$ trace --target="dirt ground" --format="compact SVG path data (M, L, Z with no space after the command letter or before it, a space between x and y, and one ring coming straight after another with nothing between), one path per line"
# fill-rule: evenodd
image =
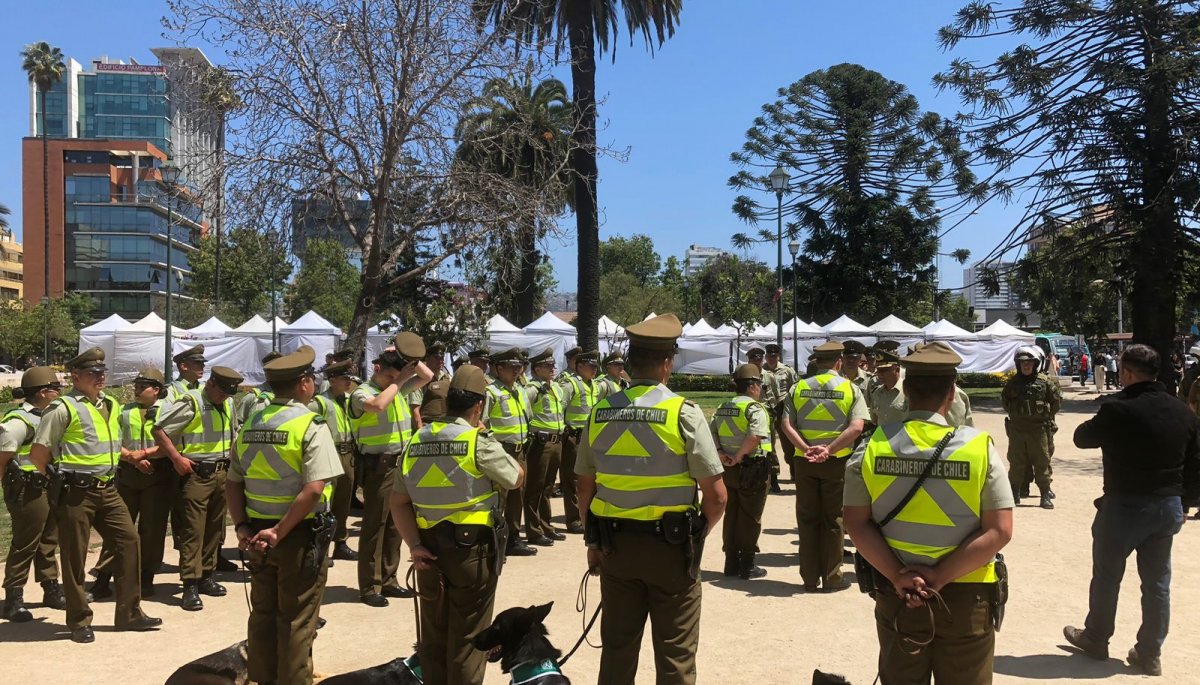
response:
M996 643L996 683L1033 681L1131 683L1142 679L1120 660L1133 642L1140 618L1136 566L1130 562L1109 661L1099 663L1063 650L1062 625L1083 625L1090 577L1090 524L1101 487L1099 452L1075 450L1070 438L1076 425L1095 412L1095 393L1072 390L1060 421L1055 469L1056 511L1044 511L1028 502L1017 510L1014 540L1006 550L1012 583L1007 619ZM832 595L804 595L797 572L791 489L785 482L783 494L769 498L759 561L770 573L765 579L749 582L722 578L720 540L711 537L705 553L703 622L699 658L699 683L808 683L813 667L843 674L857 685L874 680L877 648L870 600L853 589ZM5 674L23 674L39 683L161 683L180 664L243 639L248 611L240 574L222 577L231 592L224 598L205 598L206 610L190 614L179 609L179 586L172 569L162 574L159 596L143 603L148 613L165 619L160 633L111 633L112 603L97 604L97 642L79 646L67 641L61 613L34 607L35 622L21 625L0 622L0 659ZM410 652L414 639L412 602L395 599L389 608L374 609L358 603L353 562L339 562L331 571L322 614L329 622L315 643L316 671L329 675L380 663ZM554 601L548 624L553 642L566 652L581 632L581 616L575 610L578 586L586 564L582 541L574 537L532 558L510 559L500 582L496 608ZM1190 522L1176 540L1174 566L1173 601L1175 620L1163 654L1164 683L1200 683L1200 673L1191 670L1200 658L1200 631L1192 616L1200 606L1200 522ZM583 646L564 670L578 683L594 682L600 652ZM978 407L977 424L994 435L1002 453L1006 447L999 408ZM651 644L647 634L642 653L639 682L654 682ZM508 683L497 667L488 669L487 684ZM598 583L592 582L588 614L599 596ZM36 601L42 594L31 582L28 594Z

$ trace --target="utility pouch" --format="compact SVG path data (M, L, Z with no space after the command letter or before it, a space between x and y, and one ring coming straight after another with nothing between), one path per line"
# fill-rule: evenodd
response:
M48 502L51 507L56 507L62 503L63 494L65 489L63 476L61 472L54 471L50 472L49 481L47 489L48 495Z
M661 522L663 539L669 544L685 546L690 538L690 528L689 511L682 512L668 512L663 515Z
M507 523L503 516L497 509L492 508L493 528L493 539L495 547L493 567L494 574L498 577L501 575L506 558L507 545L510 533Z
M13 506L20 502L24 490L25 482L22 476L21 471L11 459L7 465L3 477L3 489L6 502Z
M876 581L876 571L872 565L857 551L855 551L853 557L856 582L860 591L873 597L878 588Z
M769 480L772 465L768 458L764 456L744 459L739 467L738 483L741 488L749 490L754 489L766 484Z
M991 592L991 615L995 631L999 632L1004 621L1005 609L1009 595L1008 575L1007 566L1002 554L998 554L993 566L998 580L993 585Z
M584 535L585 544L589 547L596 546L603 548L603 542L602 527L600 524L599 518L593 515L589 515L586 520Z

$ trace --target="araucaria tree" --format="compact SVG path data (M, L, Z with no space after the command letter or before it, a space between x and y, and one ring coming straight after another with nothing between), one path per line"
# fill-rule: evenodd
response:
M740 218L753 224L769 219L772 227L753 237L738 233L733 242L742 247L756 240L775 241L776 199L766 176L778 165L789 171L793 182L784 202L785 236L803 236L803 253L797 261L796 283L809 301L804 303L818 320L849 312L865 319L886 316L916 300L929 298L934 288L934 258L938 247L939 203L950 209L979 197L980 191L951 123L933 112L924 112L905 86L856 64L841 64L811 73L778 92L779 99L766 105L747 133L744 147L730 157L741 170L728 181L732 188L749 193L737 197L732 210Z
M1200 53L1196 49L1200 18L1196 3L1164 0L1027 0L1012 3L970 2L939 35L943 47L952 48L969 38L1010 39L1016 44L987 64L958 58L934 82L959 93L970 111L961 117L961 127L982 161L996 168L994 188L1005 199L1018 198L1027 205L1023 217L993 254L1010 252L1067 226L1075 240L1101 251L1119 254L1116 269L1131 296L1133 339L1169 354L1176 331L1180 284L1200 256L1195 209L1200 198L1197 164L1200 159ZM1093 269L1086 260L1073 260L1052 268ZM1171 365L1163 364L1164 377L1171 373Z
M523 71L523 62L500 36L480 31L470 3L454 0L327 0L296 3L273 0L171 0L172 24L182 38L225 47L228 59L224 65L243 105L230 122L226 160L232 197L252 198L230 213L231 224L263 228L263 216L286 217L292 200L299 198L329 204L329 229L348 231L362 254L362 278L357 292L345 293L356 300L347 343L361 350L381 299L389 291L414 281L471 245L527 223L545 208L540 189L493 171L458 163L455 128L463 111L489 81ZM277 220L270 223L276 230L286 227Z

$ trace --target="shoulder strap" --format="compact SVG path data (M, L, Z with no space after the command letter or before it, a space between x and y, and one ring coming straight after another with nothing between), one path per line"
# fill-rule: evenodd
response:
M912 487L901 500L882 520L878 522L878 526L882 528L892 521L904 508L908 504L930 475L936 464L941 458L946 447L958 430L952 430L943 437L936 446L934 453L928 462L923 472Z

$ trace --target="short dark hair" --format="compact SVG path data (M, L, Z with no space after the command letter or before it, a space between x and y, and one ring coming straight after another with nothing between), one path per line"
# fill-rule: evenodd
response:
M450 415L460 416L485 399L484 395L457 388L452 388L448 391L447 400L447 410Z
M940 375L938 376L909 376L904 379L903 390L904 394L911 404L929 404L936 401L940 402L950 395L954 387L956 379L955 375Z
M1161 365L1161 358L1158 352L1150 346L1142 344L1135 344L1126 348L1120 358L1121 365L1129 369L1136 374L1154 378L1158 376Z
M752 384L761 384L761 379L739 379L735 381L735 388L738 393L744 395Z
M657 367L676 354L674 350L651 349L631 347L628 352L626 364L632 376L636 377L635 371L643 371Z

